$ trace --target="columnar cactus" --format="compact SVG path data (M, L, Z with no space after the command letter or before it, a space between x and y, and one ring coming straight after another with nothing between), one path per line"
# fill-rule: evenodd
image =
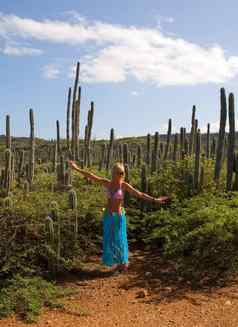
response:
M66 132L67 146L68 152L70 149L70 116L71 100L71 88L69 88L68 93L67 107L67 111L66 128Z
M166 146L164 156L164 160L167 160L169 152L171 140L172 124L172 120L170 119L169 118L168 125L167 139Z
M175 136L174 141L173 158L173 161L176 161L177 159L177 155L178 141L178 135L176 132ZM180 139L180 146L181 144L181 137Z
M74 152L75 150L74 158L78 160L79 160L79 142L80 124L80 116L81 98L81 88L79 85L78 92L78 97L76 101L75 102L75 110L74 119L75 117L74 130L75 134L74 135Z
M221 87L220 94L221 113L220 116L220 126L219 131L218 142L216 152L216 159L215 166L214 179L217 184L219 181L222 163L222 158L224 143L225 131L227 115L227 107L225 89Z
M125 169L125 181L128 183L130 183L129 166L128 164L127 164L124 165ZM127 207L129 204L130 198L130 194L127 192L125 192L124 203L125 206Z
M74 231L75 233L75 239L77 239L78 233L78 223L77 206L78 206L77 199L77 195L75 191L76 190L71 190L69 193L69 205L70 209L74 211L75 217Z
M10 117L8 114L6 117L6 147L7 149L11 149L11 140L10 125Z
M123 145L123 163L125 164L129 164L129 152L128 145L129 144L125 143Z
M160 158L161 160L164 156L164 143L162 142L160 142L160 148L159 155L160 153Z
M86 157L85 161L88 167L89 166L91 165L90 150L91 137L92 131L93 122L94 112L94 104L95 103L91 102L91 108L88 112L87 127L85 130L85 149L85 153Z
M189 153L189 142L187 137L185 137L184 144L184 151L185 155L188 155Z
M142 165L141 174L141 190L143 193L147 193L148 191L148 185L147 174L146 165ZM146 206L145 201L141 200L141 210L145 210Z
M149 134L147 134L147 138L146 149L146 163L148 166L148 167L150 166L151 158L151 135Z
M201 138L200 131L198 128L196 135L196 142L195 155L195 159L194 176L194 184L195 190L198 190L199 186L200 167L200 161L201 143Z
M53 171L55 172L57 171L58 157L58 146L56 141L54 145L53 160Z
M30 154L29 171L29 181L31 185L32 183L34 178L35 164L35 143L34 126L34 114L32 109L31 108L29 112L30 124Z
M99 165L99 170L102 170L105 166L106 159L107 147L105 143L104 142L101 146L101 153Z
M72 106L72 111L71 116L72 114L71 125L71 133L72 137L71 142L71 148L73 159L75 160L75 138L76 124L75 126L76 119L75 121L76 113L76 105L77 95L79 76L80 64L81 63L77 62L76 73L75 78L73 91Z
M8 147L5 151L5 168L4 179L5 177L4 183L4 187L6 191L7 195L9 195L11 188L11 174L12 176L11 169L12 168L11 166L12 154L10 149Z
M60 164L58 166L58 170L57 174L58 184L60 187L64 187L65 185L65 167L66 169L65 164L64 156L62 153L60 156Z
M61 153L60 138L60 124L58 120L56 121L57 135L57 154L60 155Z
M211 147L211 152L210 150L211 156L211 158L214 159L215 158L216 150L216 141L215 137L213 137Z
M114 129L112 128L110 132L110 139L108 151L107 156L106 169L108 172L111 164L111 161L113 156L113 152L114 136Z
M15 179L15 152L12 151L11 160L11 185L12 185Z
M234 160L235 140L235 120L234 101L234 96L231 92L231 94L229 94L229 129L228 142L227 161L227 176L226 187L229 192L232 188L232 180L233 172Z
M191 129L189 141L189 155L191 156L193 152L194 146L195 129L195 118L196 110L196 106L194 105L192 109L192 114L191 125Z
M209 159L210 157L210 125L208 122L207 126L207 130L206 141L206 158Z
M137 168L139 168L141 166L142 162L142 148L141 144L138 144L137 147Z
M182 126L180 129L180 157L182 157L182 154L184 150L184 129Z
M158 161L158 155L159 139L159 133L157 132L155 132L154 141L154 146L152 160L151 172L153 173L153 172L157 171Z
M233 188L235 191L238 191L238 153L235 154L234 163L235 179L234 183Z

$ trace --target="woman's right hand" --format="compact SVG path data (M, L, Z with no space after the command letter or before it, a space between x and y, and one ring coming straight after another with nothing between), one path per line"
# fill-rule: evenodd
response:
M78 169L78 167L76 163L74 161L70 160L68 162L71 167L71 168L76 169Z

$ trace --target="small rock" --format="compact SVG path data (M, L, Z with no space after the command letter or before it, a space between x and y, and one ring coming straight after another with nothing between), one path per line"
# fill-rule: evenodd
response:
M151 277L152 275L152 273L148 271L146 272L145 273L146 278L147 277Z
M145 290L143 290L136 293L136 298L146 298L144 297L148 296L148 292Z
M164 290L168 292L172 292L172 288L170 287L165 287L165 289Z
M231 301L229 300L225 302L225 305L230 306L232 305Z
M48 320L46 322L47 325L51 325L52 323L52 321Z

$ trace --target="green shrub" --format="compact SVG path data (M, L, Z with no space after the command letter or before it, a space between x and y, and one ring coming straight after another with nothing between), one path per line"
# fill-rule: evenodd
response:
M16 275L14 279L8 281L4 287L0 291L0 318L4 318L14 313L15 313L21 318L25 321L29 323L36 322L41 310L44 306L53 307L61 307L64 305L58 299L62 297L73 293L72 289L65 289L58 287L54 284L39 277L29 278L24 278Z

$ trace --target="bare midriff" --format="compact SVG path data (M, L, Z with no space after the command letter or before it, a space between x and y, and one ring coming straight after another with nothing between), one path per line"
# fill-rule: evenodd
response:
M107 206L106 207L108 212L111 213L115 212L121 214L122 212L122 206L123 202L122 200L118 200L114 199L113 200L109 199L107 203Z

